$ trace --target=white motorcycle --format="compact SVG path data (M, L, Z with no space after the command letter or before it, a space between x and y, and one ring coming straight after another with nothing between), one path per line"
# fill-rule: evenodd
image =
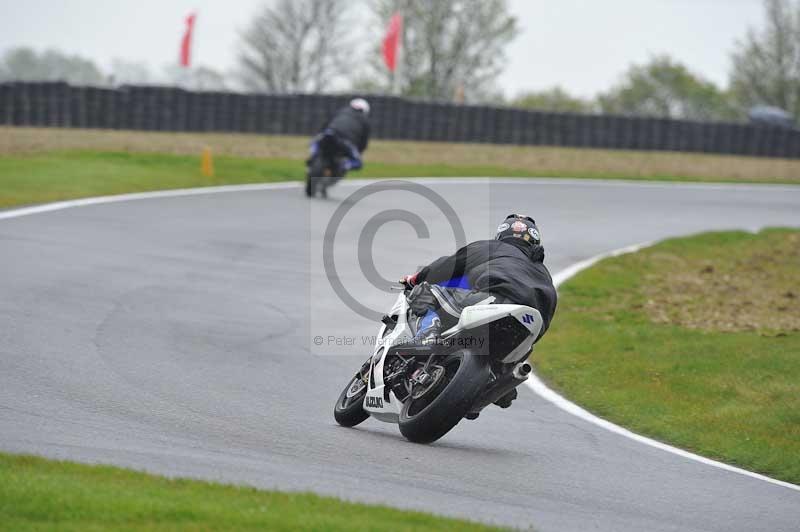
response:
M417 319L410 311L406 290L398 298L388 315L383 317L374 353L351 380L339 396L334 409L334 417L341 426L353 427L371 416L381 421L398 424L401 434L412 442L429 443L441 438L464 418L475 419L484 408L506 395L528 378L532 368L526 361L543 326L541 314L533 307L511 304L481 304L465 307L456 325L442 333L435 343L426 345L414 341Z

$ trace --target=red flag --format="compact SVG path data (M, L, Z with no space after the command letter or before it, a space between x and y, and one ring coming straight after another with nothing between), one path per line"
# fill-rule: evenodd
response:
M186 26L186 30L181 42L180 57L180 65L184 67L189 67L191 62L191 45L194 26L196 18L196 14L192 13L185 20Z
M383 41L383 55L386 66L391 72L395 72L397 55L402 29L402 16L398 11L391 17L386 35Z

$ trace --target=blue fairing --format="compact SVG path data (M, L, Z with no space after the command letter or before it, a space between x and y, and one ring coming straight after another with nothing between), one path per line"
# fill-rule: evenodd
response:
M471 287L467 276L462 276L460 277L456 277L442 283L435 283L439 286L447 288L460 288L469 290Z

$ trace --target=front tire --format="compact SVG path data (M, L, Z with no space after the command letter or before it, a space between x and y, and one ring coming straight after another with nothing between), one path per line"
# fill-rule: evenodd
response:
M404 437L415 443L430 443L442 437L453 428L469 411L475 400L485 387L490 377L490 367L487 357L474 354L468 350L461 350L447 356L441 365L445 368L445 382L435 397L429 398L424 395L418 399L409 398L402 408L399 418L399 428Z
M363 401L367 391L367 385L358 373L348 384L341 393L334 408L334 415L335 419L340 426L351 427L358 425L370 416L363 407Z

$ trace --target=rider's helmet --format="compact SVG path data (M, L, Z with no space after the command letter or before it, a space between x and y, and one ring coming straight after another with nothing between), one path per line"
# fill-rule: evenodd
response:
M361 112L365 115L368 115L370 111L370 105L365 99L361 98L356 98L350 101L350 107L355 110Z
M498 227L495 237L496 240L519 239L519 242L524 242L532 246L541 244L541 237L539 231L533 218L529 216L520 214L510 214L505 219Z

